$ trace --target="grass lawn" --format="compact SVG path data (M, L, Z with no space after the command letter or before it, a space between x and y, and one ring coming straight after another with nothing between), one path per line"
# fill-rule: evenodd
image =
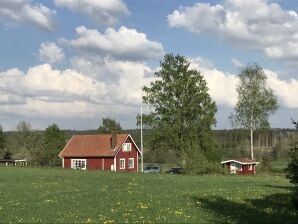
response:
M288 161L271 161L272 168L275 169L280 170L284 170L288 165Z
M0 223L130 223L253 223L297 223L298 216L293 209L290 200L290 195L292 188L287 179L282 176L215 176L181 176L160 174L124 174L107 172L53 169L5 167L0 167Z

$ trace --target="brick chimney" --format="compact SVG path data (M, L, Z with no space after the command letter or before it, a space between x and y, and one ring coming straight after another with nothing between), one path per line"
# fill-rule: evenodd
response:
M115 130L112 131L111 147L113 150L116 146L117 144L117 131Z

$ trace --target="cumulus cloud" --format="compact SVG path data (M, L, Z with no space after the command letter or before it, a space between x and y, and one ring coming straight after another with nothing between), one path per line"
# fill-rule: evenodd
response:
M130 60L141 60L153 58L160 58L163 54L163 47L160 43L153 41L148 40L146 34L141 33L134 29L129 29L124 26L120 27L118 31L113 28L107 28L104 34L101 33L95 29L88 29L84 26L76 27L76 31L78 38L74 40L70 40L60 39L60 43L69 45L77 49L82 52L89 54L98 55L109 55L119 59Z
M130 13L129 12L126 5L125 4L122 0L102 0L98 1L94 0L90 1L82 0L54 0L54 3L59 7L65 7L75 12L78 12L84 14L88 16L98 23L101 24L107 25L111 25L115 24L118 20L118 17L122 15L127 15Z
M49 63L50 64L54 64L60 62L64 60L65 56L63 49L58 46L57 45L57 44L50 42L44 42L46 43L41 43L40 48L38 52L38 59L43 62Z
M293 78L289 80L283 80L278 77L278 74L270 70L265 70L266 75L267 73L268 79L268 85L273 89L275 93L278 97L281 104L286 107L291 108L298 108L298 98L296 97L298 85L298 80Z
M45 30L49 31L53 30L53 22L56 11L52 10L41 4L35 4L30 0L0 0L0 21L7 25L12 24L30 24Z
M83 73L96 80L103 82L108 86L109 90L105 96L105 100L109 102L113 102L119 104L123 103L129 105L137 105L141 100L141 90L142 86L147 85L154 79L153 75L153 70L144 63L140 62L127 61L115 60L109 57L85 57L82 56L78 57L74 57L71 61L74 69Z
M138 112L136 107L141 101L141 87L145 84L147 84L152 80L144 77L146 72L150 72L150 68L143 63L115 61L109 61L109 64L104 66L111 66L115 67L115 71L121 75L115 83L106 83L105 80L97 80L87 75L73 69L68 69L62 70L54 69L48 64L43 64L30 68L27 72L23 72L17 69L11 69L0 73L0 99L1 105L0 114L8 114L43 117L62 117L73 118L78 117L82 118L91 117L96 117L98 114L112 112L117 108L118 113L126 114L124 111L131 113L134 109L135 114Z
M215 67L211 67L209 62L207 61L209 65L206 67L206 59L200 58L191 58L191 67L199 70L204 77L207 83L211 97L215 100L218 105L222 105L230 107L234 107L237 101L237 95L236 88L239 82L237 75L226 72L219 70ZM264 69L264 71L267 76L267 83L270 88L274 91L274 93L278 98L279 104L287 108L298 108L298 100L296 94L298 87L298 79L282 80L277 73L268 69Z
M209 60L208 59L206 63L206 59L200 58L192 58L191 61L191 68L193 68L199 70L204 77L207 82L208 87L210 96L215 100L217 104L229 106L234 106L237 100L237 98L236 87L238 83L238 79L237 76L226 72L220 71L210 64Z
M189 7L183 7L168 15L168 22L171 27L182 27L192 32L199 33L212 33L222 38L246 47L246 48L260 51L270 58L285 60L298 60L298 16L296 12L282 9L279 4L266 0L253 0L249 1L237 0L225 0L223 4L211 5L208 3L197 3Z
M44 100L49 99L54 102L55 97L59 103L64 97L69 99L66 101L77 99L91 100L92 96L96 97L97 91L103 92L105 88L104 84L96 82L91 78L71 69L67 69L62 71L53 69L49 64L43 64L31 68L25 73L17 69L13 69L0 73L0 89L3 95L9 94L20 97L33 98L41 98Z

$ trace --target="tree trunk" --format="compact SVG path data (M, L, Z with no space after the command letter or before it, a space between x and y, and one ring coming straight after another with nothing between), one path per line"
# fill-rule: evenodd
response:
M250 143L251 157L252 161L254 159L254 155L253 148L254 144L253 137L254 128L253 121L253 116L251 113L250 120Z
M250 132L250 145L251 157L252 161L254 159L253 146L253 128L251 125Z

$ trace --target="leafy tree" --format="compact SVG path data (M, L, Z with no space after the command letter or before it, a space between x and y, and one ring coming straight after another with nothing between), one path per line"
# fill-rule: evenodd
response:
M6 144L6 140L3 130L2 126L0 126L0 155L4 155L3 154L5 150Z
M254 65L249 65L243 70L239 76L240 83L237 88L238 97L238 101L235 107L235 114L231 115L231 120L232 124L246 128L250 130L251 159L254 159L253 146L253 134L256 129L261 128L268 128L269 124L268 120L270 114L274 113L278 108L277 99L272 90L273 89L268 88L266 83L267 77L262 68L257 64L252 64Z
M290 157L291 159L286 170L287 172L287 178L289 179L291 183L298 184L298 141L294 141L296 142L291 143L290 148ZM296 122L292 119L291 119L293 124L295 125L296 130L298 130L298 122Z
M147 114L149 115L143 114L142 117L143 128L146 130L151 129L152 127L153 122L154 118L154 114ZM139 113L136 118L137 120L137 126L140 126L141 124L141 116Z
M298 210L298 141L296 141L292 143L290 147L290 155L291 159L287 166L286 171L287 175L286 176L290 181L291 183L295 184L295 187L293 195L293 201L297 210ZM292 118L292 122L295 126L298 131L298 122L295 122Z
M5 151L3 158L4 159L9 159L7 160L12 159L12 153L11 152L7 150L8 151Z
M116 121L116 120L109 117L105 118L103 118L102 121L102 125L100 125L98 129L98 133L103 134L109 134L113 132L113 131L117 131L119 134L122 130L122 129L119 122Z
M49 126L48 127L44 133L44 153L43 157L44 161L41 162L45 164L51 165L51 166L60 164L60 160L58 157L59 152L62 150L66 143L66 136L64 132L65 131L60 130L60 129L57 124L53 124Z
M190 62L184 56L167 54L161 64L161 70L155 73L157 80L149 85L142 88L145 94L143 101L153 107L153 113L147 117L152 123L152 133L155 134L153 147L158 148L163 148L167 150L174 150L177 154L180 160L181 165L184 167L187 161L193 154L189 148L197 149L205 153L206 158L212 159L213 155L207 153L213 149L213 144L211 126L216 124L215 114L217 110L216 105L208 93L208 89L207 84L200 72L195 69L190 69Z
M32 149L33 141L32 143L33 137L33 131L30 122L27 123L27 122L23 120L19 122L16 129L17 133L15 137L16 142L20 150L24 151L28 153L32 151Z
M38 153L42 148L42 135L38 132L33 130L32 126L31 126L30 122L22 121L21 120L18 124L16 130L17 128L16 134L14 137L14 144L16 145L13 147L17 149L17 153L23 157L25 157L28 161L35 162L37 159Z
M296 141L292 143L290 147L290 155L291 159L286 170L287 172L287 177L290 181L291 183L298 184L298 141Z

